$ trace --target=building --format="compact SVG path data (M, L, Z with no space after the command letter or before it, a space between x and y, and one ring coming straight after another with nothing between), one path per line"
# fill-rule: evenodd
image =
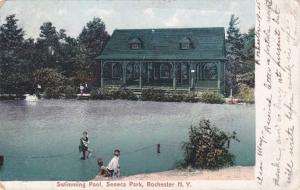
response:
M182 90L209 91L224 92L225 49L225 37L224 28L220 27L212 28L187 28L165 29L131 29L115 30L98 59L101 61L101 87L114 85L137 89L152 88Z

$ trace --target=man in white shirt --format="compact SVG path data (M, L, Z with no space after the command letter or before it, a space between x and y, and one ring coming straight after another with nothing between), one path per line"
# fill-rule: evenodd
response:
M119 160L120 154L120 150L116 149L114 152L114 156L109 163L107 167L107 168L109 172L111 177L118 177L116 178L120 177L120 169Z

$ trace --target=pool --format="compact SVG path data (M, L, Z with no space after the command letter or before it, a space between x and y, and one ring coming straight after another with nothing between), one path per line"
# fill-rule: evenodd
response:
M235 165L249 166L255 164L255 105L220 105L196 103L183 103L130 101L116 100L109 101L47 100L42 100L37 102L15 101L0 101L0 155L4 155L4 165L0 169L0 180L91 180L97 172L96 158L102 157L107 165L111 158L114 149L118 147L121 151L120 163L122 176L136 174L154 172L174 169L177 161L183 158L181 147L181 142L187 140L190 125L198 123L201 118L208 118L220 128L229 132L236 131L241 143L231 142L230 151L236 156ZM90 147L95 151L89 160L81 161L78 149L79 141L83 130L89 131ZM157 155L156 148L157 143L161 144L161 153Z

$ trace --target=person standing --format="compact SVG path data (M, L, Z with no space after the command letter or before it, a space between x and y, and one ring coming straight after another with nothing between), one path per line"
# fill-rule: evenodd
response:
M87 131L85 131L83 132L83 136L80 140L79 150L82 151L83 155L81 158L82 160L86 160L89 156L90 152L91 152L88 147L89 143L89 140Z
M111 177L115 177L119 178L120 176L120 167L119 163L120 151L119 149L115 149L114 152L114 156L109 163L107 167L107 169L109 172Z

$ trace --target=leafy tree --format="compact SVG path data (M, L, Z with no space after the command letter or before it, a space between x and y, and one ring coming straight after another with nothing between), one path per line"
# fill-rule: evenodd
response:
M230 166L234 164L234 155L228 152L229 144L231 139L239 141L236 137L236 133L228 134L220 130L211 124L210 120L201 120L198 126L191 126L189 132L189 141L183 143L182 147L184 151L185 157L183 162L183 166L190 166L195 168L208 169L218 169L223 167Z
M92 72L90 66L87 62L87 51L83 45L80 49L79 47L79 53L77 54L75 59L76 59L74 66L74 75L73 73L74 79L76 86L78 86L82 83L84 83L91 80Z
M14 14L6 17L6 22L0 28L0 87L1 93L12 93L21 94L26 92L26 88L29 82L29 77L27 73L23 71L28 71L28 66L26 61L22 55L24 39L24 33L23 29L18 27L17 23L19 19L16 19Z
M83 47L86 51L86 62L89 66L91 71L92 71L92 75L93 81L99 81L100 79L100 68L99 63L95 58L100 55L105 45L109 38L109 34L107 33L105 25L103 21L99 18L93 18L93 20L87 23L84 27L78 38L81 47Z

